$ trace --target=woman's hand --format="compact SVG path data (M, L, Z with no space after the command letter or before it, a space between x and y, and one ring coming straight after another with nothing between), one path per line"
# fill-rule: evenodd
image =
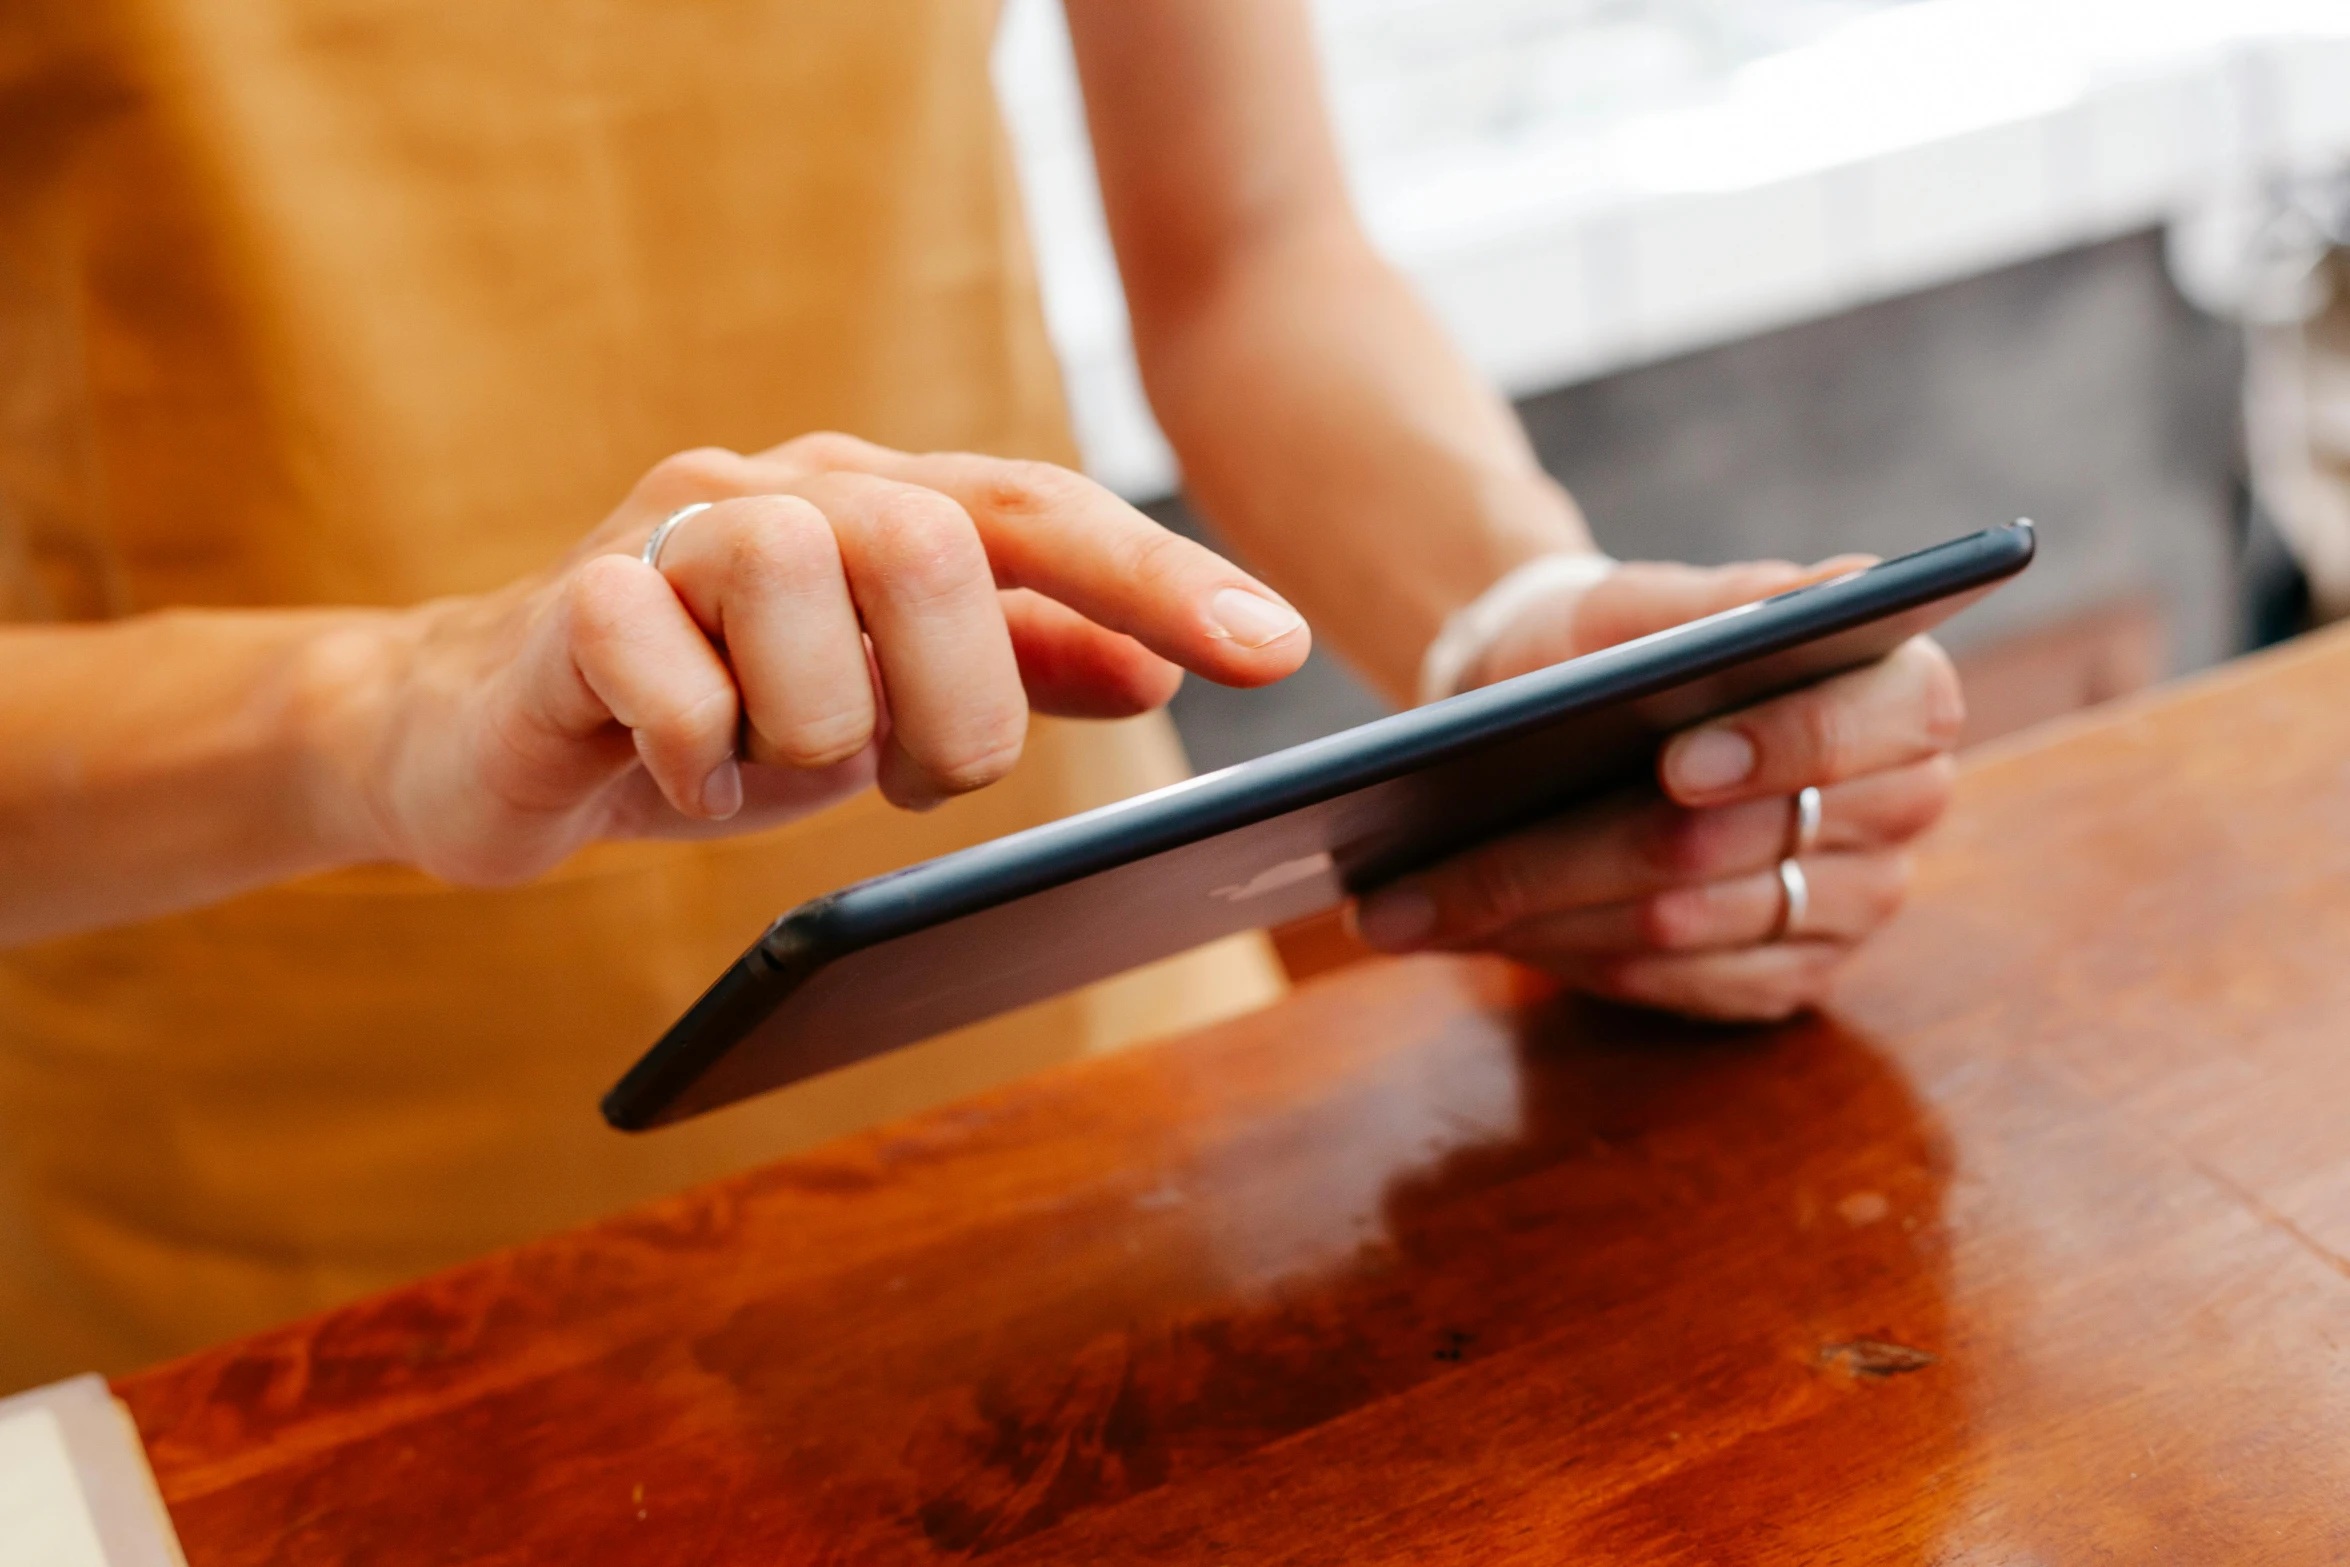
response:
M1915 638L1879 662L1679 734L1660 754L1661 795L1628 796L1497 841L1366 897L1355 913L1362 937L1384 950L1493 949L1543 968L1596 995L1722 1020L1780 1019L1821 998L1837 966L1900 906L1910 871L1905 847L1940 816L1949 799L1963 700L1950 660L1932 640ZM1494 643L1477 672L1482 681L1505 678L1862 565L1845 559L1808 571L1779 562L1708 568L1633 562L1565 600L1527 610ZM1780 935L1785 899L1775 868L1791 844L1794 795L1808 785L1821 788L1822 819L1816 844L1800 860L1811 894L1801 926Z
M917 810L1000 779L1020 757L1029 712L1120 717L1162 705L1188 668L1227 685L1253 686L1281 678L1303 662L1310 640L1302 618L1275 594L1215 554L1161 528L1091 481L1055 466L956 454L911 456L840 435L812 435L753 457L710 449L668 459L558 568L499 592L364 621L321 642L312 666L354 858L404 861L460 883L526 880L592 838L748 830L810 812L875 782L893 803ZM654 569L639 556L661 519L697 501L715 503L673 529Z

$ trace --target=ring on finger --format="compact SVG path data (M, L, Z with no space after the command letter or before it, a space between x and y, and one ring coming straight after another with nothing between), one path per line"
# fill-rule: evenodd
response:
M1793 809L1787 846L1783 853L1786 859L1792 860L1807 854L1818 843L1823 819L1823 803L1821 790L1816 786L1806 786L1792 797Z
M1797 859L1788 856L1778 863L1776 874L1782 897L1779 917L1767 939L1771 942L1783 941L1798 933L1808 914L1810 891L1806 875Z
M662 550L675 530L683 523L699 513L709 510L714 503L698 502L678 508L663 519L653 530L644 544L640 558L648 565L658 569Z

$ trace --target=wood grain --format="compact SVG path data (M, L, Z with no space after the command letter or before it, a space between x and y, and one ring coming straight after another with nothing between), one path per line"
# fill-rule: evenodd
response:
M249 1563L1256 1562L2341 1562L2350 1549L2350 839L2350 641L2335 636L1974 759L1913 908L1860 963L1829 1013L1777 1031L1714 1031L1565 1001L1497 962L1366 962L1219 1030L1058 1073L123 1382L194 1567Z

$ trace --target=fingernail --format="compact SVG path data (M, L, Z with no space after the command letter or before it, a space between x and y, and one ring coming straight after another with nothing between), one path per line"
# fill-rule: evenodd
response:
M1304 625L1303 617L1289 606L1242 589L1228 587L1215 594L1210 603L1211 633L1249 648L1261 648L1292 633Z
M1357 935L1368 945L1381 951L1398 952L1413 949L1434 932L1437 916L1436 905L1426 892L1413 887L1394 887L1362 899L1355 908L1354 921Z
M728 820L742 808L744 795L740 768L736 760L730 757L713 770L706 778L701 795L702 808L708 820Z
M1710 793L1734 785L1751 775L1757 759L1754 744L1736 729L1718 727L1698 730L1674 741L1666 761L1667 780L1679 790L1696 794Z

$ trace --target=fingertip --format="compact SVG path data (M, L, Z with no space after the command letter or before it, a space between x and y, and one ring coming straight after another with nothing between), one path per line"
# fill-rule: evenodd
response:
M703 783L699 802L702 816L713 821L729 820L740 811L744 802L744 786L739 764L735 758L728 757L709 773Z
M1293 607L1264 591L1226 586L1209 599L1205 624L1213 668L1194 661L1190 666L1221 685L1249 688L1272 684L1296 672L1306 661L1312 649L1312 632L1304 617Z
M949 796L938 789L925 772L909 758L894 739L882 746L876 770L875 785L877 792L893 807L915 814L927 813L943 804Z
M1017 734L964 758L925 761L906 748L898 731L893 733L882 749L876 781L880 792L890 803L911 812L926 813L956 797L988 787L1008 775L1018 763L1024 748L1027 710L1023 706Z
M1233 642L1252 651L1265 649L1306 631L1305 618L1291 606L1269 595L1239 587L1226 587L1217 591L1208 602L1209 634L1216 639Z
M1759 753L1753 740L1735 726L1713 725L1686 732L1669 741L1660 762L1660 773L1666 790L1679 802L1688 805L1714 802L1752 777L1759 763Z

